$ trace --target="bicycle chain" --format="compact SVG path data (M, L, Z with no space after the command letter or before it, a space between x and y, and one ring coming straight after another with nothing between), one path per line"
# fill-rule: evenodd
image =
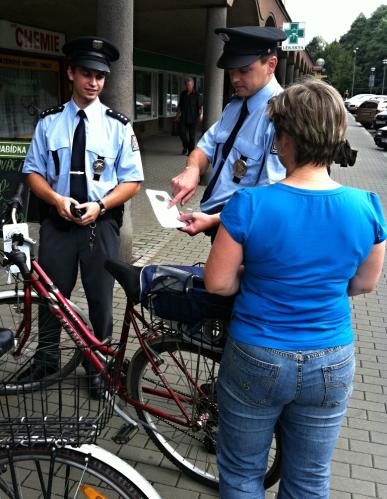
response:
M162 421L176 430L177 430L187 435L201 443L204 444L204 440L191 434L192 430L191 431L183 429L181 426L164 419L164 418L158 416L154 416L158 421ZM174 392L178 394L186 397L188 395L187 394L183 392L178 390L174 390ZM209 401L208 401L211 406L212 407L216 409L216 403ZM151 382L153 381L150 379L144 378L144 380ZM162 435L163 435L163 433L158 431L156 432ZM153 427L152 430L154 430Z

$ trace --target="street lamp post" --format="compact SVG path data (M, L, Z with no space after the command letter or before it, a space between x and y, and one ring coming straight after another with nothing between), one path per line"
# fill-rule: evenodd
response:
M375 77L375 67L371 67L370 70L371 72L369 76L369 89L371 94L374 87Z
M382 89L382 95L384 95L385 76L386 67L387 63L387 59L383 59L382 64L383 62L383 72Z
M353 51L354 55L353 62L353 72L352 83L351 94L351 98L354 94L354 85L355 81L356 63L356 59L357 53L359 49L357 46Z

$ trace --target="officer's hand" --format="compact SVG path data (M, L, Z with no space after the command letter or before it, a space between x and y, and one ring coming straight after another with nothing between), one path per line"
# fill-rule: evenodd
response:
M96 202L88 202L86 203L79 204L75 207L85 212L80 219L79 217L76 221L79 225L85 226L90 224L94 222L98 217L100 213L100 205Z
M59 215L63 218L68 221L75 221L75 219L71 212L70 208L71 204L75 204L78 205L78 203L74 198L62 196L58 195L55 200L55 206Z
M180 229L182 231L192 236L205 231L209 229L214 226L219 224L219 214L211 215L200 212L186 212L188 213L183 213L177 218L181 221L185 222L186 226Z
M172 195L173 197L169 203L168 207L171 207L179 203L183 206L187 203L190 198L196 193L196 189L200 181L200 177L199 168L195 166L189 166L184 169L182 173L172 179Z

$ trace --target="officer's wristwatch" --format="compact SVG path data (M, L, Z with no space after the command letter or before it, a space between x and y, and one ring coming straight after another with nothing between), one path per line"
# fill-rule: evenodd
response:
M107 210L106 209L106 208L101 199L97 200L96 199L96 203L99 205L100 209L100 213L99 216L100 216L104 215Z

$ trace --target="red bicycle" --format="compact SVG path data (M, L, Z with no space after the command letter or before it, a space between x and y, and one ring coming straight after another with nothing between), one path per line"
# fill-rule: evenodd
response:
M38 307L45 307L60 320L62 327L60 344L61 362L58 372L50 373L39 381L22 382L23 389L36 390L66 376L76 369L84 357L102 377L107 390L106 397L113 393L136 410L140 423L158 448L176 466L195 479L210 487L218 488L218 475L216 464L216 439L218 420L216 384L221 352L207 341L190 341L189 329L194 326L155 317L152 312L139 305L139 268L118 262L108 261L106 267L125 290L127 302L120 336L101 342L95 338L87 318L76 305L62 295L31 254L30 265L26 261L25 246L33 248L34 242L15 224L8 238L10 250L0 251L1 266L14 269L9 275L13 280L0 293L0 383L6 388L7 393L16 393L22 388L17 378L35 356L39 336L46 326L38 321ZM273 436L273 444L268 463L265 486L270 488L279 478L279 434L277 430ZM116 440L122 443L128 440L137 423L115 404L115 409L125 421L125 426L117 433ZM2 225L9 219L16 221L16 215L21 209L20 191L10 202L2 217ZM140 346L128 361L126 357L130 329L134 332ZM196 326L195 339L209 325L204 323Z

